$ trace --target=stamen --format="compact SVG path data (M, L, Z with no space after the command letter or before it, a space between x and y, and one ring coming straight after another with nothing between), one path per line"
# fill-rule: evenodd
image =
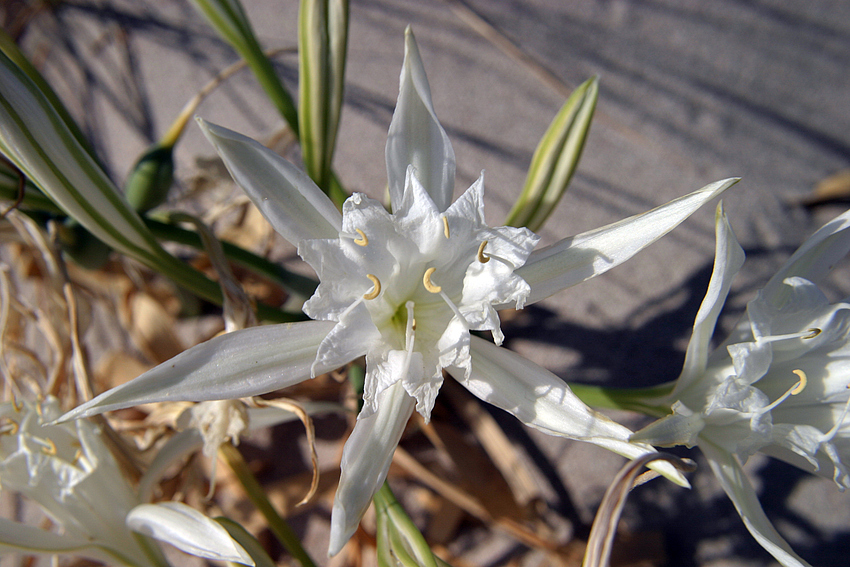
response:
M0 435L16 435L19 430L19 424L16 422L6 417L6 423L0 426Z
M844 421L850 409L850 399L849 397L845 404L842 413L836 421L835 425L828 431L824 434L822 438L821 443L830 442L844 424ZM846 387L850 388L850 384Z
M409 355L413 349L415 325L414 310L414 301L407 301L405 305L407 310L407 320L405 338L405 345Z
M16 413L20 412L23 407L23 402L18 402L17 398L13 393L12 399L12 403L14 410Z
M768 413L777 407L789 397L800 393L805 386L807 379L805 378L805 374L799 371L802 375L800 380L792 387L788 389L785 393L772 403L756 412L758 414ZM799 376L797 369L793 372Z
M81 457L83 453L82 449L80 447L75 453L71 463L73 465L77 465L77 464Z
M450 232L448 220L446 216L441 216L442 219L444 227L444 234L447 239L451 238L450 237Z
M801 393L805 388L807 384L807 377L804 371L800 369L792 370L793 373L797 375L800 379L798 383L791 391L791 395L795 396Z
M363 295L363 299L370 300L377 298L381 291L381 284L378 278L370 273L365 276L373 283L373 290Z
M407 310L407 319L405 337L405 355L402 370L402 376L408 376L415 340L413 325L414 303L411 301L407 301L405 305Z
M41 446L44 454L53 456L57 454L57 449L54 442L50 438L44 439L34 437L30 437L31 441Z
M481 243L478 249L477 256L478 261L483 264L489 262L490 258L489 256L485 256L484 251L486 245L489 241L485 240L481 242Z
M461 313L458 308L444 292L440 291L439 293L441 297L447 304L453 312L458 319L463 323L467 330L470 328L469 323Z
M810 328L798 333L786 334L787 335L764 336L756 338L757 342L767 343L795 339L799 339L806 340L814 338L820 334L822 330L818 328Z
M439 286L432 283L430 278L437 268L431 267L425 271L423 278L423 284L425 288L428 292L436 294L441 292L442 288Z
M355 229L355 231L359 236L359 238L354 239L353 242L358 245L364 247L368 245L369 241L367 237L364 232L360 229Z

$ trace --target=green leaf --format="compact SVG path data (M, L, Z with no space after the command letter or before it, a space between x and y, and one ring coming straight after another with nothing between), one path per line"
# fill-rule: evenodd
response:
M237 52L247 63L265 92L297 137L299 136L299 128L297 111L291 96L279 79L270 60L264 53L255 35L245 12L238 0L193 0L196 7L208 20L213 27Z
M0 27L0 49L37 87L49 102L68 128L72 135L93 160L99 161L89 142L58 96L40 73L18 47L10 36Z
M113 248L155 266L167 255L141 220L100 167L73 135L66 123L39 87L16 65L5 54L0 57L0 151L61 208L98 238Z
M344 76L347 46L348 15L349 11L348 0L301 0L299 14L299 122L303 158L309 175L327 193L331 186L332 173L331 168L343 98Z
M227 518L222 517L218 517L213 520L217 522L229 533L231 537L243 547L255 562L256 567L275 567L275 563L270 557L257 539L253 536L239 524Z
M534 231L538 231L552 212L566 190L579 161L590 126L598 96L598 77L593 77L578 87L570 96L552 122L539 144L533 156L524 188L513 208L505 221L505 225L518 227L525 226Z

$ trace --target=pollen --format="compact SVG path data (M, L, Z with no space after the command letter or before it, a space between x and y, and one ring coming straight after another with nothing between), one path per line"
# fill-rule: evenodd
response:
M362 296L367 300L371 300L377 298L381 291L381 284L379 280L375 275L371 274L367 274L366 276L373 284L373 289Z
M442 218L444 229L444 234L447 239L451 238L450 237L450 232L448 220L446 216L442 216L441 218Z
M368 237L365 234L361 229L354 229L356 233L360 236L352 241L359 246L366 247L369 243Z
M485 247L489 241L483 240L479 246L477 254L477 259L481 264L489 262L490 257L485 255L484 252Z
M425 288L428 292L436 294L441 292L442 289L441 286L436 285L431 282L431 275L435 272L436 268L432 267L425 271L423 278L423 284Z
M800 378L799 383L790 391L791 395L797 395L801 393L805 388L807 384L807 377L804 371L800 369L796 369L791 371Z

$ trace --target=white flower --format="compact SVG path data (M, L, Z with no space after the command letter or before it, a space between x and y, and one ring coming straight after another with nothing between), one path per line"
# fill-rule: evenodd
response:
M470 372L469 330L490 330L500 345L499 318L493 306L509 303L521 308L530 286L513 271L523 264L539 238L525 228L488 228L483 218L483 177L443 212L438 209L409 166L403 192L390 215L379 202L357 193L344 203L340 237L327 240L307 240L299 243L299 254L316 270L322 283L303 309L313 319L337 322L320 344L314 365L324 367L337 367L364 353L368 362L362 419L376 412L379 395L399 380L407 394L416 400L416 408L427 420L442 380L442 369L452 366Z
M200 120L201 125L236 180L281 235L294 244L319 275L322 283L303 309L314 321L254 328L231 332L195 347L126 384L105 393L62 417L71 419L153 401L226 399L257 395L282 388L336 368L365 354L367 362L364 408L344 449L340 483L333 509L330 554L336 554L347 541L386 476L394 449L414 408L428 418L445 369L481 399L509 411L529 425L555 435L591 441L632 458L653 450L648 444L627 442L632 432L586 407L558 377L513 353L468 333L472 330L490 330L498 343L502 339L496 310L540 300L610 269L661 237L737 180L723 180L644 214L531 251L538 238L526 229L488 227L484 222L481 178L452 204L455 159L451 145L434 112L428 83L413 35L407 32L398 103L388 134L386 156L392 212L359 193L345 202L342 215L305 174L270 150L241 135ZM669 465L658 464L660 471L684 485L687 481Z
M50 397L40 403L0 403L0 483L4 489L16 492L37 503L63 531L58 534L0 518L0 554L10 551L31 554L68 554L139 567L163 565L163 560L159 550L132 532L146 533L201 557L253 564L252 560L221 526L181 503L140 504L139 498L130 487L94 425L82 419L74 423L52 424L61 414L57 399Z
M661 446L677 445L699 446L754 537L785 566L808 565L794 553L769 522L739 464L758 451L782 459L811 472L834 479L842 490L850 485L846 464L850 456L850 422L847 418L850 399L850 302L830 303L816 284L850 249L850 211L820 229L792 257L748 305L746 315L725 343L709 354L709 341L732 280L743 263L744 255L722 214L718 215L717 259L707 295L698 313L683 370L670 397L647 402L655 405L672 404L673 413L638 432L631 438Z

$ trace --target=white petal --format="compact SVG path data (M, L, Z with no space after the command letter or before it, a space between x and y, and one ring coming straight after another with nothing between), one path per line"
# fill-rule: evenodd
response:
M295 246L303 239L323 238L336 238L341 230L341 215L332 202L305 173L279 155L250 138L198 118L198 122L207 138L215 147L235 181L247 194L278 233Z
M170 544L187 553L203 558L230 561L252 566L256 563L228 533L222 526L191 507L178 502L162 502L157 504L143 504L136 507L128 514L126 524L132 530Z
M439 211L445 211L450 205L453 192L455 169L455 157L449 138L439 122L433 107L430 90L425 72L412 31L408 26L405 36L405 57L400 78L400 92L389 130L386 148L386 156L390 197L394 211L401 202L408 165L414 165L417 176L431 196Z
M314 365L316 369L316 375L331 369L339 367L367 353L371 346L381 341L381 334L375 326L365 305L361 301L352 309L343 314L340 320L324 338L317 350Z
M642 214L633 216L607 226L564 239L552 245L532 253L525 265L515 271L531 285L531 293L526 304L531 304L546 298L560 291L604 272L620 264L676 227L706 202L712 199L737 182L737 177L713 183L699 190Z
M414 242L423 254L430 250L439 249L444 242L444 231L440 215L441 211L432 199L426 187L419 179L414 167L409 165L405 178L404 192L400 202L395 202L393 206L394 210L395 230L406 238Z
M630 443L629 439L632 433L629 429L592 410L579 399L560 378L510 350L498 347L478 337L472 336L470 340L472 367L469 379L464 379L463 370L448 368L453 377L479 398L512 414L525 424L549 434L594 443L627 457L633 458L656 450L646 443ZM651 466L681 486L689 486L683 475L668 463L653 463L659 466Z
M476 230L487 227L484 212L483 194L484 190L484 173L482 170L478 179L445 210L445 215L451 219L453 235L464 237Z
M336 555L351 537L377 491L385 480L394 452L414 407L414 399L407 394L399 381L381 393L377 412L366 418L358 420L351 435L345 444L341 464L341 476L332 511L329 556Z
M67 534L58 534L16 522L0 517L0 553L9 552L32 554L47 554L52 555L62 553L81 555L101 560L114 559L102 552L98 553L95 549L89 550L85 549L91 544L85 538L77 537Z
M672 396L677 399L681 391L702 375L706 368L711 338L714 332L717 319L726 299L733 279L744 263L745 255L729 225L721 203L717 206L716 219L716 244L714 268L705 297L696 316L690 341L688 345L684 366Z
M199 401L237 398L258 395L298 383L308 378L320 343L335 324L329 322L307 321L303 322L255 327L224 334L189 349L131 381L107 391L64 415L59 421L65 421L141 404L166 401ZM333 368L318 368L318 372L325 372Z
M701 438L700 447L724 490L732 501L748 529L755 539L785 567L810 567L808 563L799 557L777 531L765 514L749 481L734 456Z
M817 284L830 272L837 262L845 257L850 251L850 210L826 224L813 235L793 254L779 271L768 283L763 290L763 295L766 300L777 305L786 300L783 282L788 278L795 276L800 276Z

